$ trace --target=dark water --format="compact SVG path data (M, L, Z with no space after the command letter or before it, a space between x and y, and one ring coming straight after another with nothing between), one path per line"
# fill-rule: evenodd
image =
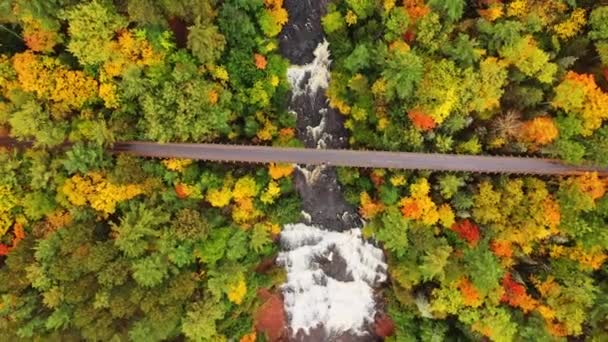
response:
M303 200L303 211L307 213L311 219L308 223L319 226L328 230L341 231L362 226L362 222L355 208L348 204L344 198L337 180L336 170L332 167L321 167L315 170L313 166L301 166L305 171L297 170L295 178L296 187ZM297 114L297 136L308 148L347 148L347 132L343 126L344 118L327 104L327 99L324 89L315 93L307 92L292 97L290 109ZM281 53L289 59L292 65L303 65L313 62L315 49L324 41L324 36L321 21L328 0L286 0L284 4L289 13L289 21L285 26L279 37ZM312 73L307 73L297 87L304 89L310 84ZM306 173L315 174L314 181L307 181ZM313 134L311 128L319 127Z
M289 21L284 27L279 37L280 50L284 57L288 58L293 65L303 65L309 63L314 59L313 52L317 45L324 40L324 34L321 25L321 17L325 14L325 10L328 0L284 0L284 6L289 14Z

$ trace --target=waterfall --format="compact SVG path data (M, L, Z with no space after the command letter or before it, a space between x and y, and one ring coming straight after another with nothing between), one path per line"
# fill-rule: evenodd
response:
M324 339L329 340L340 336L345 332L361 336L367 333L365 328L374 322L376 307L373 288L386 280L386 265L383 260L383 254L381 250L362 239L360 229L353 229L343 232L333 232L302 224L285 225L281 238L281 244L286 250L279 254L277 261L287 269L287 281L282 288L291 329L295 332L302 331L307 334L314 328L322 328Z

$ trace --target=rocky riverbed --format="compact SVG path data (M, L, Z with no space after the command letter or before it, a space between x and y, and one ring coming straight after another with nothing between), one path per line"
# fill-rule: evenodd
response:
M290 60L292 66L288 71L288 77L292 85L290 109L297 118L297 137L309 148L345 148L347 144L347 133L343 126L343 119L340 114L328 106L325 93L329 80L330 57L329 44L325 41L320 21L326 1L298 0L286 0L285 5L288 11L290 20L280 35L280 46L282 54ZM296 175L296 186L302 198L305 216L311 218L308 223L325 227L332 230L344 230L356 227L360 227L362 223L355 209L344 200L337 180L335 168L324 166L300 166Z

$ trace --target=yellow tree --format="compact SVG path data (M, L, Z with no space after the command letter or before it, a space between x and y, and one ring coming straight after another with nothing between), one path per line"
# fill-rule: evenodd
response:
M31 50L15 55L12 60L14 69L21 87L24 91L34 93L39 99L49 101L54 109L56 110L55 114L60 114L76 109L80 109L88 101L92 99L96 96L98 89L98 84L96 80L80 71L70 70L55 59L48 57L36 55Z
M592 74L581 74L571 71L566 74L565 78L555 89L555 96L551 104L555 108L563 110L580 118L583 122L583 135L588 136L601 126L604 120L608 118L608 94L604 93L597 85Z

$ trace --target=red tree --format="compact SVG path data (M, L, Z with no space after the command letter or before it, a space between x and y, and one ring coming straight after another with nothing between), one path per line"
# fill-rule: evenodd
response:
M275 342L280 340L283 336L286 330L286 319L282 296L272 293L266 289L262 289L258 291L258 295L263 303L262 305L258 310L255 316L255 326L257 331L266 334L270 342Z
M376 316L375 323L374 327L375 333L378 337L384 338L394 335L395 325L392 319L386 313L382 313Z
M466 219L452 225L451 229L457 233L463 239L467 241L469 245L473 246L477 244L481 237L480 231L477 225Z

